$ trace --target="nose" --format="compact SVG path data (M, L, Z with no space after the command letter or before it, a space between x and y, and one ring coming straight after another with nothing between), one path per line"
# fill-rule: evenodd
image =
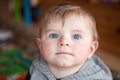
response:
M70 40L68 38L64 37L60 38L60 39L58 43L59 46L65 46L63 47L67 46L70 46Z

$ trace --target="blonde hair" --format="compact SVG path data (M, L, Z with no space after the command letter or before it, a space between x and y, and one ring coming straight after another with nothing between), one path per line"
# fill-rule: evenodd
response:
M91 27L92 29L91 28L92 32L91 30L93 36L93 40L98 40L98 35L96 27L96 23L94 17L85 9L84 9L78 5L75 5L71 3L63 3L65 4L60 4L53 7L48 10L42 18L41 20L40 27L39 35L41 38L42 34L42 33L47 26L48 24L49 26L49 21L50 23L51 19L58 19L62 20L62 21L64 25L64 21L66 18L67 17L74 14L74 15L78 15L81 16L81 15L89 18L92 22L93 25L95 25Z

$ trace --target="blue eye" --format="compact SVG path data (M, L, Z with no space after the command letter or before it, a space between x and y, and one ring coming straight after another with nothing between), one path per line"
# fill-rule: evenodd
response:
M76 34L75 33L72 37L73 39L77 39L77 40L81 38L80 35Z
M58 38L60 36L58 34L54 33L53 33L49 36L52 38Z

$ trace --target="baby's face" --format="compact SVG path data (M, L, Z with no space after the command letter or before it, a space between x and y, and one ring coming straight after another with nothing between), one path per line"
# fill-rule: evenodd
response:
M94 53L95 49L95 42L92 41L92 35L90 27L94 25L91 25L91 21L86 17L72 16L70 16L65 19L64 25L63 25L61 20L51 20L44 32L41 38L41 39L36 40L38 41L38 45L40 49L42 55L45 59L47 61L48 65L51 64L54 66L63 67L68 67L79 66L85 62L87 58L91 56Z

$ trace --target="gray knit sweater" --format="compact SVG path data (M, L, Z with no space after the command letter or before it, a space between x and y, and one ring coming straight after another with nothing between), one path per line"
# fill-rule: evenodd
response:
M72 75L65 78L59 80L112 80L112 78L111 73L109 69L98 57L94 55L91 59L87 60L86 62L78 72ZM34 61L32 67L31 65L30 73L31 79L29 80L56 80L55 76L51 73L45 61L41 58L42 59L38 59Z

